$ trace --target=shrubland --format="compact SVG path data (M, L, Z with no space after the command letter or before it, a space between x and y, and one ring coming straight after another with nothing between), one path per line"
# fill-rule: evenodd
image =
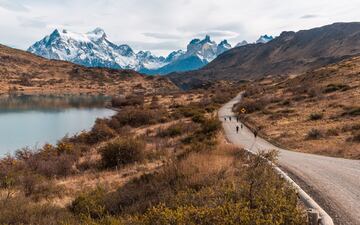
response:
M140 100L133 96L112 100L113 107L118 107L118 113L111 118L98 120L90 131L62 139L55 145L46 145L36 151L27 149L20 150L13 156L9 156L0 160L0 224L7 224L240 224L306 224L303 210L299 205L295 191L276 175L262 157L268 155L250 156L244 151L226 143L221 133L221 123L217 120L216 109L236 94L236 88L229 91L217 87L208 91L200 90L196 92L157 96L149 95Z
M360 114L359 87L360 58L356 57L296 76L286 77L270 77L261 79L247 85L242 100L235 108L242 120L252 129L257 130L261 136L282 147L298 151L355 159L360 159L359 133L357 127ZM247 109L245 115L239 111L243 108Z

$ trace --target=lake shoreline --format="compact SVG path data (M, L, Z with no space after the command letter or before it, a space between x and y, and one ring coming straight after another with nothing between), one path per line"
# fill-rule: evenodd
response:
M28 147L35 149L47 143L54 144L66 136L73 136L83 131L87 131L91 130L97 119L108 118L116 114L116 110L109 106L110 98L101 96L98 100L96 97L87 95L76 99L77 96L57 96L47 97L46 95L40 96L25 96L21 95L8 98L0 96L0 118L0 151L0 158L3 158L9 152L11 156L16 150ZM96 99L93 106L92 97ZM65 102L61 103L62 99Z

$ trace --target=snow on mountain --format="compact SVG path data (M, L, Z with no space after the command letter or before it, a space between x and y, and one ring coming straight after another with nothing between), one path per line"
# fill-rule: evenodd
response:
M210 62L217 57L217 46L216 42L212 41L211 40L209 35L206 35L205 39L202 40L198 39L193 39L188 45L186 54L183 56L187 57L192 56L196 56L198 57L205 62Z
M229 44L227 40L223 40L217 47L217 55L219 55L225 52L226 51L230 50L232 48L230 44Z
M54 30L51 34L29 47L28 51L37 55L50 59L54 59L68 61L89 67L103 67L119 69L131 69L149 74L164 74L173 72L193 70L200 68L213 60L219 55L228 50L231 49L231 45L225 40L218 44L207 35L204 39L193 39L188 45L186 51L180 50L172 52L166 57L158 57L154 55L149 51L140 51L136 54L131 47L127 45L117 45L108 40L108 38L104 30L99 27L94 30L83 34L64 30L59 31L58 29Z
M274 39L273 36L263 35L264 36L260 36L260 37L256 42L256 44L260 43L264 43L263 44L268 42Z
M235 46L238 47L244 46L250 44L245 40L241 42L240 42Z
M186 53L186 52L182 50L177 50L179 51L174 51L170 53L167 57L165 61L169 63L174 61L178 59Z
M194 39L188 44L186 52L179 50L180 51L170 53L166 60L168 64L158 69L154 70L141 71L148 74L166 74L174 72L178 72L195 70L200 68L206 65L213 60L219 55L228 50L231 49L231 45L225 40L220 43L219 45L215 42L211 40L210 36L206 35L206 36L203 40L199 39Z
M152 69L161 67L165 65L165 58L153 56L150 52L140 52L136 54L129 45L117 45L109 41L105 32L100 28L96 28L96 29L85 34L76 33L65 30L60 31L56 29L53 33L32 45L28 50L30 52L43 57L51 59L64 60L90 67L106 67L120 69L128 69L139 70L144 67L147 68Z

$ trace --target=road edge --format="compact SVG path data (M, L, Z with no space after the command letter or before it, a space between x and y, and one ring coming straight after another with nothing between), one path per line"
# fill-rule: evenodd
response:
M322 225L334 225L333 219L330 216L316 201L312 198L286 173L271 161L267 160L269 163L282 178L286 180L289 184L295 188L300 199L305 205L308 209L309 207L309 212L311 212L311 210L315 210L319 213L320 217L318 223ZM222 106L223 107L231 102L235 100L240 96L242 96L243 92L242 92L238 94L238 95ZM253 155L256 155L257 153L250 150L246 148L243 149ZM224 123L221 119L219 115L218 114L218 118L222 123L223 129L224 127ZM227 142L232 143L231 141L226 138Z

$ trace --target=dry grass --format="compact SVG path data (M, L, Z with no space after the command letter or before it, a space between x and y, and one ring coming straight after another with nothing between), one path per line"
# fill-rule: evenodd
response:
M163 165L163 161L155 161L144 164L140 164L130 165L122 168L118 170L94 172L86 172L86 173L58 180L56 180L56 184L64 190L61 198L56 198L51 200L51 202L60 207L65 207L71 203L79 194L96 188L97 187L103 187L110 191L113 191L130 181L141 176L145 174L151 173L159 169Z
M350 140L354 136L355 128L346 130L344 127L350 127L359 123L359 116L357 110L360 105L360 58L355 58L338 64L328 66L299 76L280 81L271 81L265 84L257 84L263 92L254 93L247 97L248 101L256 101L261 98L273 99L266 107L249 114L245 117L246 121L253 126L258 128L263 136L285 147L298 151L328 155L332 156L349 158L360 159L360 143ZM314 129L320 131L323 135L316 138L308 138L308 133Z
M70 94L88 93L95 94L102 93L110 95L136 93L144 94L155 93L165 93L179 90L174 84L164 77L147 77L139 74L133 71L125 70L117 70L94 68L87 68L62 61L48 60L29 53L7 47L0 45L0 94L5 94L9 92L18 92L30 94L61 94L65 93Z

